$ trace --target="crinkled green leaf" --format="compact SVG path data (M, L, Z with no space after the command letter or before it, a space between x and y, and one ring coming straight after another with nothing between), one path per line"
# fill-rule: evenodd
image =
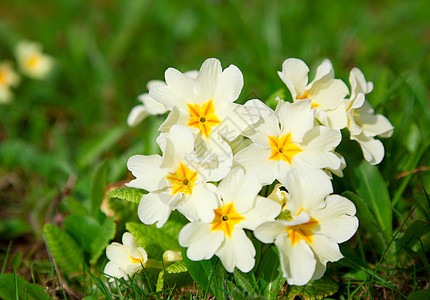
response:
M60 268L68 275L81 272L82 270L82 253L80 248L73 239L73 238L63 231L58 227L52 224L46 224L43 228L43 233L46 244L50 252Z
M372 242L380 254L381 254L385 251L386 245L383 235L383 231L379 224L376 220L374 214L370 210L368 205L362 198L355 194L351 192L347 191L341 195L345 197L352 201L356 207L357 211L356 216L359 219L360 227L364 228L369 235L369 238Z
M239 270L240 269L235 269L234 274L233 272L235 282L237 286L249 296L256 296L257 294L258 289L258 285L254 275L252 272L245 273Z
M214 267L213 269L211 260L192 261L186 256L187 248L182 248L182 255L188 271L195 282L202 288L207 291L210 289L210 284L212 280Z
M110 210L114 212L115 218L116 221L120 221L122 220L130 222L131 221L139 221L138 216L138 204L134 203L135 202L124 201L117 198L108 198L107 205L109 209Z
M173 250L180 251L181 248L178 242L178 235L183 225L179 223L169 220L162 228L158 228L154 225L149 226L141 223L130 222L126 223L126 229L135 237L137 245L143 247L148 253L149 257L156 259L161 259L163 253L167 250Z
M92 264L96 263L98 259L103 253L103 252L108 245L111 240L115 237L116 229L116 224L113 220L112 218L106 218L103 222L103 223L100 227L100 235L96 236L93 240L92 244L91 245L91 258L90 263Z
M339 287L337 283L328 277L324 277L320 279L315 281L311 281L307 284L303 286L296 286L292 285L288 286L287 293L285 297L287 299L293 299L297 296L299 296L306 300L312 300L316 299L317 300L322 299L325 297L330 296L334 294L338 291Z
M281 270L280 265L278 252L276 247L272 246L264 254L260 262L258 270L258 279L262 288L262 294L269 298L275 299L278 292L282 288L283 279Z
M25 299L47 300L52 298L49 295L45 293L45 287L38 285L29 283L23 278L15 274L9 274L5 273L0 275L0 298L6 300ZM16 291L18 291L18 295L16 295ZM15 285L18 284L18 287Z
M117 199L124 200L138 204L140 203L142 196L146 193L144 190L135 188L125 187L121 187L114 190L109 193L109 199Z
M170 274L187 273L183 275L189 277L187 268L184 261L179 261L170 265L159 273L157 282L156 287L156 291L158 292L163 290L164 284L165 274Z
M354 184L358 193L365 202L368 203L370 209L374 215L378 224L382 229L387 240L391 238L392 230L392 212L391 201L388 192L387 185L384 180L377 167L370 165L368 162L364 161L354 169Z
M430 223L429 223L422 221L415 221L410 225L409 225L404 234L401 238L396 239L395 241L404 248L411 250L414 245L420 241L422 237L430 232Z

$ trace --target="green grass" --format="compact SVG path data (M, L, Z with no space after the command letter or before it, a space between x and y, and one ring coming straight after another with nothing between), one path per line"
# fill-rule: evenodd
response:
M377 111L387 116L395 127L393 138L383 140L386 151L385 159L378 167L391 204L388 211L393 220L377 219L386 230L380 244L370 229L362 222L356 237L341 247L346 259L330 265L327 272L339 285L339 290L333 298L361 297L370 299L391 298L402 299L428 285L430 270L428 260L429 236L421 222L428 225L430 206L429 130L430 126L430 21L428 17L430 3L424 0L410 1L205 1L201 0L173 1L162 0L82 1L17 0L0 3L0 60L13 60L13 46L21 39L37 41L57 60L55 73L46 81L36 81L23 77L20 86L14 90L15 102L0 106L0 258L3 273L13 273L12 258L21 252L22 261L15 271L30 282L45 285L52 295L74 299L68 290L60 288L59 280L50 265L42 237L42 226L47 223L60 224L71 211L93 210L91 186L98 167L105 161L107 165L106 183L127 180L126 160L133 154L152 154L158 151L154 138L162 117L151 117L135 128L127 128L126 118L140 93L146 92L146 83L153 79L163 79L165 70L170 66L185 71L198 68L207 57L220 58L224 68L233 63L241 69L245 82L239 102L254 98L265 100L274 92L285 87L277 75L285 58L296 57L303 59L314 72L317 65L325 58L331 59L338 77L347 82L350 69L357 65L376 88L367 98ZM338 150L346 156L348 165L344 179L334 179L335 192L358 191L356 171L362 159L358 145L345 139ZM104 263L103 255L84 279L66 278L69 290L76 290L78 294L108 296L106 283L97 278ZM122 282L126 293L112 292L112 299L125 299L142 292L138 284ZM118 223L117 238L124 226Z

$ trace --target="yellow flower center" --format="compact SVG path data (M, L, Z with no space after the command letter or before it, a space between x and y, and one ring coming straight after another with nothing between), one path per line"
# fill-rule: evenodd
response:
M282 160L292 164L293 156L303 151L302 149L292 142L291 133L288 133L280 138L273 136L269 136L269 141L271 148L271 155L268 159L275 160Z
M296 99L299 100L310 99L310 94L308 90L307 92L306 92L302 95L301 96L297 95L296 94ZM316 108L320 107L319 106L319 104L312 102L311 103L311 109Z
M317 226L319 222L315 219L311 217L310 216L310 220L306 223L292 226L286 226L286 230L293 246L301 240L305 240L308 244L312 244L313 242L313 234L312 230ZM297 215L302 211L304 210L302 208Z
M33 68L37 66L41 58L42 57L38 54L33 54L27 59L27 63L30 68Z
M198 104L190 105L192 104L187 104L188 109L190 116L187 126L191 127L198 128L203 135L208 139L213 127L221 123L221 122L215 114L215 108L212 99L205 103L200 106Z
M130 255L131 256L129 256L132 263L142 263L143 262L143 258L141 259L137 259Z
M182 163L180 163L180 165L175 173L171 173L166 177L172 184L172 195L174 195L180 192L191 195L198 173L190 170Z
M230 239L234 228L234 226L240 222L245 219L241 214L237 213L234 207L234 203L229 203L219 208L214 210L215 216L212 222L212 226L211 231L218 231L222 230Z
M6 86L7 84L7 78L5 74L3 73L5 72L0 71L0 85Z

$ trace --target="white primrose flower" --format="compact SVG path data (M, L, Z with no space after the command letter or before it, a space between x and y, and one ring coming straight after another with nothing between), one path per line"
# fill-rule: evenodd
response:
M263 185L270 184L276 179L285 185L288 173L294 168L305 172L313 169L330 168L335 170L340 167L340 158L333 153L334 148L341 142L341 132L322 126L314 126L314 116L315 110L311 108L310 99L292 103L280 101L275 112L259 100L248 101L245 105L259 111L261 118L253 130L249 130L245 134L252 140L253 144L237 153L234 157L234 161L245 168L247 173L257 176Z
M345 101L345 97L348 93L348 89L346 85L342 80L334 78L334 70L330 60L325 59L318 68L314 80L308 84L308 76L309 68L301 59L291 58L284 61L282 68L282 72L277 72L281 79L286 85L290 91L294 102L306 99L311 99L312 107L316 109L316 118L322 125L339 130L347 126L347 119Z
M196 78L192 78L172 68L167 69L165 73L166 84L151 87L150 96L159 102L165 105L166 109L172 110L167 119L159 129L163 132L168 132L173 124L179 124L189 127L197 136L201 137L201 141L208 150L216 153L232 151L224 139L231 141L258 120L258 116L252 111L241 105L233 103L238 98L243 85L243 77L241 72L236 66L231 65L223 71L219 60L212 58L206 60L201 67Z
M148 194L143 195L138 210L138 214L141 221L146 224L154 224L158 227L162 227L167 220L172 210L177 209L190 220L200 219L208 221L212 221L217 203L216 195L212 190L216 187L206 182L220 180L226 176L230 170L232 163L232 158L221 161L216 161L216 157L210 162L199 159L194 150L194 135L188 127L176 125L171 128L169 134L161 136L163 141L159 141L164 156L154 155L134 155L128 161L128 168L136 178L126 185L130 187L139 188L147 190Z
M321 278L325 271L327 262L333 262L342 258L338 244L346 241L352 237L358 228L358 219L354 216L356 211L354 204L344 197L337 195L330 195L333 191L330 180L322 170L314 170L304 175L296 171L289 173L288 186L289 195L285 208L278 217L276 221L264 223L254 231L255 237L265 243L273 243L278 248L283 275L290 285L304 285L310 280L315 280Z
M13 94L10 90L11 87L16 87L14 86L18 85L20 79L19 76L14 70L11 63L9 62L3 62L1 63L0 64L0 103L6 103L10 102L13 98Z
M28 41L20 41L16 47L16 51L15 51L19 67L24 74L34 79L44 79L51 71L53 67L54 61L52 57L42 53L42 48L40 44Z
M209 259L214 255L219 257L223 265L228 272L233 272L235 267L244 272L248 272L255 266L255 249L251 241L247 236L244 229L254 230L258 226L263 223L273 220L279 213L281 208L280 204L272 200L257 195L261 187L256 177L250 176L245 176L244 171L238 168L232 171L218 186L219 199L218 208L214 210L214 219L210 222L198 221L194 221L185 225L179 234L179 242L182 247L188 247L187 252L187 257L192 260L196 261L205 259Z
M347 128L350 132L350 138L357 141L360 144L364 157L370 164L375 165L381 162L385 153L384 147L381 141L375 139L374 136L385 137L389 137L392 135L394 128L386 117L375 113L369 102L365 99L365 95L369 93L373 90L373 86L372 82L366 82L364 75L358 68L353 68L350 73L351 96L347 102L348 124Z
M123 278L126 280L135 273L142 269L145 265L147 261L147 254L145 250L141 247L137 247L134 237L128 232L124 232L122 239L122 244L115 242L106 247L106 257L110 260L105 267L104 272L107 276L111 277L108 281L114 281L114 278Z
M131 110L127 120L127 122L130 127L134 127L139 123L145 118L150 115L157 115L166 113L168 111L163 104L155 100L148 93L144 93L140 95L139 94L138 99L142 104L136 106ZM147 88L149 91L151 87L160 84L164 84L164 82L159 80L152 80L147 83ZM197 77L198 72L193 70L194 71L189 71L183 74L193 79Z

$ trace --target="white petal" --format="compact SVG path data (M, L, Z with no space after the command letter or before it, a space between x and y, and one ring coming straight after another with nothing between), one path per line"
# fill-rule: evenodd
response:
M312 280L316 280L321 278L324 274L326 267L326 263L330 261L330 262L334 262L340 260L343 256L340 251L339 247L337 243L329 240L326 236L317 234L313 238L313 243L309 245L313 251L317 261L315 272L312 277Z
M279 215L281 209L281 205L277 202L270 199L259 196L257 196L254 207L246 213L242 214L245 219L240 223L240 227L252 230L254 230L260 225L266 222L274 221L274 218Z
M176 94L178 98L183 99L186 101L187 97L192 93L194 80L187 76L183 74L177 70L173 68L168 68L165 73L165 77L166 83L171 91Z
M291 103L285 102L280 108L278 114L281 125L281 135L284 135L290 132L293 142L300 142L306 132L313 128L314 122L314 110L311 110L311 100L302 100L295 103Z
M317 126L308 131L303 138L303 142L299 145L305 146L306 150L329 151L333 150L340 142L342 137L340 131L331 129L323 126Z
M312 212L312 217L314 217L313 212L316 209L320 208L323 204L326 197L333 192L332 184L330 179L324 171L318 170L312 170L303 177L300 177L301 190L300 194L303 207L307 212Z
M361 124L364 134L369 137L373 137L377 135L385 137L389 137L392 135L394 127L393 127L388 119L382 115L379 114L375 115L357 115L356 120L357 123Z
M316 260L312 251L307 243L303 240L301 240L293 246L287 234L282 234L276 239L275 244L279 250L281 267L283 272L283 276L287 279L289 285L304 285L308 283L314 273L316 264Z
M300 97L304 92L304 90L308 82L308 76L309 68L301 59L291 58L284 61L282 68L282 72L277 72L283 82L286 84L292 95L295 100L297 93Z
M243 86L243 77L241 72L235 65L231 65L225 69L219 77L218 84L217 84L213 98L214 106L216 107L220 107L225 104L235 101L239 96Z
M160 126L158 130L163 133L167 134L170 130L170 128L176 124L186 126L188 122L189 117L190 117L189 113L174 106L170 112L169 113L166 119Z
M308 88L310 88L313 84L318 82L319 81L326 81L330 79L334 78L334 70L331 61L328 59L324 59L322 63L318 66L314 80L309 84Z
M198 184L193 187L192 195L181 205L176 208L191 221L195 221L200 220L204 222L211 223L215 216L214 213L214 209L218 208L218 202L217 195L209 189L207 188L205 184Z
M258 177L261 185L271 184L274 180L277 174L279 161L275 160L270 160L271 150L263 147L256 144L253 144L248 147L244 149L237 153L234 157L235 162L239 165L245 168L247 174L253 175Z
M143 94L139 96L138 95L138 99L143 102L149 114L153 115L162 114L166 113L166 109L163 104L160 103L154 99L148 94Z
M145 224L150 225L155 223L158 228L162 227L170 216L171 207L164 203L173 197L166 193L151 193L143 195L139 205L138 210L139 219Z
M132 234L128 232L125 232L122 237L122 241L123 245L134 248L136 248L136 245L135 240Z
M245 107L251 109L257 113L261 118L254 124L253 128L246 132L245 135L249 137L252 141L260 145L265 146L269 146L269 136L279 136L280 132L279 125L279 121L277 116L274 111L260 100L254 99L246 102Z
M119 279L124 277L125 275L119 268L117 264L115 262L111 261L107 263L104 270L104 274L109 275L109 277L115 277L109 279L109 281L114 281L114 279L115 278L117 278Z
M273 222L268 222L261 225L257 227L254 231L254 236L261 241L268 244L269 243L273 243L278 236L284 233L285 233L285 224L284 226L281 222L275 221L271 221Z
M244 170L240 168L234 168L227 177L222 180L218 186L219 192L223 200L224 204L234 202L236 210L240 213L247 211L254 205L255 199L262 186L259 182L258 177L250 175L245 176Z
M184 158L188 155L192 155L194 148L194 135L188 127L180 125L175 125L171 127L169 134L166 137L166 146L165 150L163 154L163 161L161 166L165 168L175 168L179 166L180 162L185 163Z
M338 130L342 129L346 127L348 123L348 120L345 103L341 103L335 110L328 110L326 111L328 123L328 126L333 129Z
M164 83L163 85L159 84L159 85L152 86L149 92L149 95L154 99L165 106L166 109L170 110L175 106L184 110L187 110L186 104L166 85Z
M129 114L128 118L127 119L127 123L130 127L134 127L135 126L139 123L146 117L150 114L146 111L146 109L144 105L138 105L134 107L133 107Z
M167 186L167 182L165 177L169 171L160 167L162 159L159 155L152 155L148 156L140 155L135 155L130 157L127 163L128 168L136 178L125 185L125 186L144 189L148 191L155 191L163 189Z
M218 134L223 136L230 141L234 139L241 134L246 130L252 128L252 125L256 123L260 119L256 111L245 106L239 104L233 103L226 103L223 107L219 114L220 118L222 118L222 123L215 128ZM212 136L215 132L211 133Z
M353 203L349 200L338 195L331 195L326 198L326 206L320 209L312 211L312 217L319 221L318 226L315 230L326 235L332 240L338 243L341 243L351 238L358 228L358 219L354 216L356 211Z
M293 160L293 167L298 170L302 172L307 172L313 169L324 169L322 168L338 169L340 166L340 159L334 153L329 151L325 152L318 151L314 150L306 150L296 155Z
M311 90L309 91L312 102L319 104L319 108L323 110L331 110L335 109L342 103L343 103L345 98L348 94L348 89L346 85L342 80L338 79L330 79L332 80L322 82L318 82L318 84L313 84Z
M254 259L256 252L254 247L250 239L246 235L244 231L240 229L235 229L232 233L232 238L225 237L224 241L221 246L216 253L216 254L220 259L223 265L228 272L233 272L235 267L246 273L250 271L254 267L255 263L255 259Z
M382 142L371 137L368 137L363 134L361 134L357 136L351 136L351 140L355 140L359 143L363 153L364 157L370 164L374 165L379 164L382 160L384 156L385 152Z
M128 247L118 243L115 242L107 246L106 251L106 255L108 259L116 263L116 265L120 266L127 265L131 263L129 250Z
M310 221L310 217L308 213L304 211L301 211L299 215L292 217L294 218L290 221L281 221L283 225L288 226L293 226L307 223Z
M187 257L192 260L196 261L204 259L210 259L216 252L220 246L224 239L224 235L223 231L211 231L211 224L200 222L192 222L184 226L180 232L178 237L179 243L182 247L189 247L187 251Z
M196 79L195 78L194 89L199 97L202 104L212 99L215 93L218 83L219 78L222 72L222 69L220 61L214 58L209 59L205 60L201 67L198 75Z

